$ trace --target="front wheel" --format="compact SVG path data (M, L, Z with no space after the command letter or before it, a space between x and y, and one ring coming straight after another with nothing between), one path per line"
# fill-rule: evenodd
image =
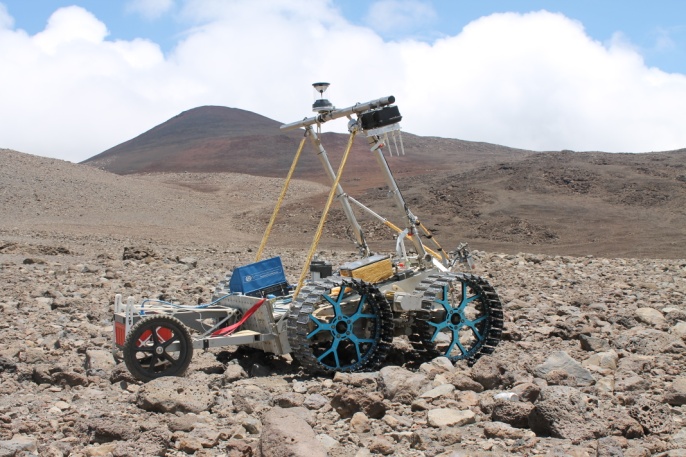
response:
M314 283L304 287L290 310L288 320L288 337L295 358L310 372L349 372L373 370L380 366L390 350L393 334L392 310L386 298L372 285L354 281L332 281L328 279L320 283Z
M427 359L443 356L454 362L465 358L472 363L482 355L492 353L500 340L503 327L503 315L501 301L492 286L483 278L469 274L452 274L446 273L428 278L419 285L423 289L422 308L417 314L413 328L412 343L416 350L424 354Z
M128 369L135 378L145 382L164 376L182 376L191 362L193 351L191 336L187 328L177 319L171 316L163 315L145 317L137 322L131 329L127 335L123 348L124 361Z

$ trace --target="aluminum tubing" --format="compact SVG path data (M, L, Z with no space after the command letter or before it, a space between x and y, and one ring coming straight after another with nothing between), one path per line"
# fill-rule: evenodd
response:
M281 125L280 129L286 131L308 126L308 125L319 124L335 119L348 116L355 113L357 114L392 104L396 101L393 95L385 97L363 103L359 103L349 107L325 112L313 117L303 119L303 120L287 124Z

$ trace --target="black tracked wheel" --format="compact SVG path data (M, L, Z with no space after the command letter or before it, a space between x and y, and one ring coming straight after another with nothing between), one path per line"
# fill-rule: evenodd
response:
M469 274L461 274L441 273L429 277L420 283L417 291L423 291L422 310L417 313L412 329L411 341L416 351L426 359L430 359L440 356L444 356L454 362L465 358L473 364L481 355L493 353L501 338L503 327L503 314L501 301L494 289L484 278Z
M371 285L351 280L327 280L303 286L288 315L287 330L292 354L307 371L314 372L349 372L373 370L380 366L390 350L393 336L393 316L390 304L380 291Z
M193 351L191 336L187 328L177 319L171 316L163 315L145 317L132 326L126 337L123 348L124 361L128 369L134 377L142 381L149 381L164 376L180 376L185 372L191 362Z

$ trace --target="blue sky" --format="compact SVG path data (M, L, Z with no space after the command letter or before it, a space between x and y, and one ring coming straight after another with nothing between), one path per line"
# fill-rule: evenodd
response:
M413 133L489 142L537 150L600 150L612 152L643 152L686 147L686 1L676 0L551 0L547 1L385 0L375 1L311 0L0 0L0 126L0 146L34 154L80 161L138 135L186 109L204 105L222 105L250 110L285 123L308 116L313 94L309 83L323 79L333 83L327 97L340 107L393 93L404 117L403 129ZM346 124L326 127L342 132Z

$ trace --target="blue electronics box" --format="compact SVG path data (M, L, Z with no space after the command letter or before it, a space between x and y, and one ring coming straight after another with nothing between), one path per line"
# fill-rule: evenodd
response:
M258 296L266 296L267 294L284 295L288 289L288 285L280 257L275 257L254 263L236 268L233 272L229 284L229 289L231 293L241 293L245 295Z

